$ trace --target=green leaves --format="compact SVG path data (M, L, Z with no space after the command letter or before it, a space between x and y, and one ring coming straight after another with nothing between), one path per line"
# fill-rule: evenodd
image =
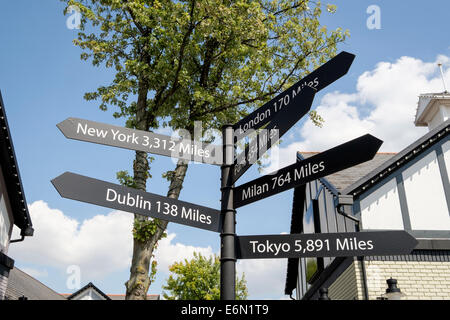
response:
M105 111L114 106L113 116L125 118L127 127L142 130L151 130L163 126L192 131L195 121L202 121L203 129L220 129L224 123L234 123L290 86L311 71L335 55L337 44L345 40L348 34L339 28L331 31L321 25L319 20L323 7L319 1L265 0L183 0L61 0L69 6L77 6L81 12L80 32L73 43L82 50L81 59L91 62L93 66L104 66L116 71L110 82L85 95L85 100L98 100L100 109ZM176 275L169 278L167 289L172 291L167 299L218 299L218 258L208 259L197 256L190 262L176 264L171 268ZM133 254L147 256L144 262L136 262L141 272L132 271L127 287L127 298L144 297L150 280L140 283L140 274L154 276L156 265L148 266L154 248L165 227L160 227L163 221L135 218L133 236L141 245ZM122 170L117 176L121 184L143 190L150 175L147 157L137 152L133 165L134 177ZM178 197L186 170L179 179L169 170L164 176L171 182L170 196ZM245 279L238 280L239 298L246 299ZM311 119L320 125L321 117L311 112ZM335 7L328 4L326 11L334 13Z
M116 70L116 74L110 85L102 86L84 97L89 100L100 99L100 108L105 111L110 106L118 106L120 111L114 113L114 117L132 117L134 112L133 105L140 86L146 90L149 119L157 120L147 122L147 130L165 123L175 129L192 127L192 122L198 120L207 122L207 127L219 129L223 123L236 121L293 83L306 73L335 55L337 44L345 40L348 34L340 29L329 31L318 22L324 8L332 14L337 8L331 5L322 6L321 2L280 0L268 1L262 0L254 1L246 0L228 1L218 0L200 1L196 0L178 1L161 0L157 1L141 0L61 0L70 5L77 5L82 13L82 29L74 43L83 50L82 59L91 61L94 66L103 65Z
M133 231L133 235L134 239L141 242L141 243L145 243L156 233L157 227L156 223L153 219L147 220L136 219L134 220Z
M208 258L204 257L200 253L194 252L194 258L189 261L186 259L182 262L177 262L169 267L170 272L172 273L163 289L169 291L169 293L163 292L164 298L168 300L220 300L220 262L219 257L215 255ZM236 282L236 300L245 300L248 295L244 274L241 279L238 278Z

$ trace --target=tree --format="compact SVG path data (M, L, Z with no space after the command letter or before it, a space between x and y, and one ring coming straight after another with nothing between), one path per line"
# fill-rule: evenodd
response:
M117 118L125 117L127 127L150 131L162 126L168 126L174 129L184 129L192 135L195 120L201 121L203 129L219 128L225 123L234 123L243 116L295 82L309 70L318 66L336 54L336 45L345 39L347 34L340 29L329 32L319 22L323 7L319 1L257 0L187 0L181 1L159 0L62 0L69 6L77 6L82 14L80 31L73 43L82 49L81 60L91 60L94 66L104 65L115 70L115 76L111 83L85 95L86 100L100 100L100 109L106 110L111 106L118 108L112 115ZM133 253L130 277L126 284L126 299L145 299L151 280L150 273L154 275L156 264L152 259L157 242L166 234L167 222L135 215ZM150 175L150 160L145 152L136 152L132 176L126 171L118 172L118 179L122 184L145 191ZM170 170L164 175L170 182L167 197L178 198L188 167L187 161L179 160L174 170ZM335 6L327 5L327 11L334 12Z
M189 261L185 258L184 262L176 262L168 268L172 273L163 289L169 291L169 294L163 292L163 297L168 300L220 300L220 258L216 255L207 258L198 253L194 252L194 258ZM248 295L246 284L245 275L243 274L241 279L236 278L236 300L245 300Z

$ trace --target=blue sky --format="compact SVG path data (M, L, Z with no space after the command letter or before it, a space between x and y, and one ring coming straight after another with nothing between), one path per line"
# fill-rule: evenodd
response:
M52 209L60 210L65 217L81 223L99 215L108 215L112 210L61 198L49 181L64 172L69 171L116 183L115 173L120 170L132 170L133 151L68 140L57 129L56 124L70 116L123 126L123 120L112 118L113 109L103 112L98 109L98 103L84 101L83 94L109 82L112 77L111 71L103 68L95 68L79 59L81 51L71 43L77 31L68 29L63 11L64 5L59 1L4 0L0 6L0 85L28 204L43 201ZM442 91L433 65L441 58L448 69L446 57L450 56L450 45L445 24L450 10L450 2L443 0L433 0L425 10L423 1L342 1L329 1L338 5L338 11L335 15L324 14L321 22L331 29L338 27L349 29L351 37L338 48L356 54L356 58L348 74L317 95L313 107L332 110L333 104L341 103L358 114L351 116L352 123L357 123L358 129L348 134L358 133L369 123L366 130L377 133L375 110L381 110L385 102L371 96L371 92L382 92L387 98L397 102L405 88L415 83L420 90ZM276 234L289 231L292 191L288 191L239 209L237 217L237 234ZM219 188L220 170L215 166L195 164L190 167L179 199L214 208L220 208L220 192ZM11 246L10 251L18 266L30 271L40 280L58 292L74 292L66 287L67 274L64 263L30 258L26 251L33 241L40 246L37 236ZM350 139L338 132L315 131L302 121L286 135L281 147L291 151L298 145L313 151L322 150L327 146L313 141L343 142ZM176 234L171 241L172 248L198 247L218 253L220 240L218 234L175 224L169 224L169 234ZM249 278L253 272L257 275L263 265L269 266L265 272L282 290L274 293L268 281L266 292L253 284L249 285L250 298L281 298L286 268L278 262L262 260L249 262L243 269ZM91 281L106 293L123 293L128 274L128 266L113 269L82 272L81 286ZM164 171L174 169L170 158L156 156L151 168L153 178L148 184L148 192L166 195L168 184L161 176ZM394 130L386 137L392 140L383 151L397 151L425 131L415 131L410 135ZM365 24L369 16L366 11L370 5L378 5L381 10L381 29L369 30ZM396 66L401 80L376 91L372 88L375 81L390 80ZM150 293L161 293L160 287L168 274L161 271L155 284L151 286ZM245 182L260 176L253 167L241 180ZM116 249L105 244L102 250L114 252ZM417 99L408 90L406 99ZM395 143L399 134L405 137L400 143ZM391 63L384 68L380 67L380 62ZM53 251L50 243L47 248L41 250ZM70 249L63 253L70 257ZM75 230L75 235L80 237L79 230Z

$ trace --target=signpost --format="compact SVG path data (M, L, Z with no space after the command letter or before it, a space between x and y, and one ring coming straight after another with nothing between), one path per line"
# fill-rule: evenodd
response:
M221 146L211 145L204 146L201 142L197 142L186 139L175 139L169 136L145 131L132 129L76 118L69 118L56 125L67 138L133 150L140 151L188 160L211 164L222 165L222 153Z
M250 129L256 130L272 120L280 110L282 110L295 104L295 97L304 89L308 87L313 89L317 92L339 79L347 73L356 55L352 54L344 51L339 54L305 77L300 80L292 86L238 122L234 125L235 133L238 140L246 136Z
M252 140L245 150L240 153L237 157L236 164L233 171L233 182L236 182L251 166L254 163L294 125L301 118L310 110L313 102L315 91L309 87L305 87L295 98L296 104L301 107L297 108L292 107L284 110L276 114L276 117L266 126L262 132L258 133L256 137Z
M347 73L355 57L352 53L341 53L234 125L223 126L223 146L205 145L195 141L179 139L154 133L109 125L70 117L57 125L67 138L167 156L221 166L221 211L123 186L67 172L51 181L62 197L160 219L220 233L221 241L221 300L235 300L236 260L241 259L318 257L325 257L409 254L418 242L405 231L274 235L246 236L236 236L236 208L270 196L372 159L383 142L368 134L235 188L234 182L295 124L311 109L315 93L332 83ZM235 143L262 128L240 154L235 158Z
M418 244L417 240L406 231L370 231L366 232L330 233L303 234L273 235L238 236L236 241L238 259L290 258L311 257L337 257L360 256L379 256L409 254Z
M217 232L221 232L221 226L220 211L190 203L127 187L68 172L66 172L51 181L54 186L62 197L89 203L118 210L139 214L206 230Z
M368 134L345 143L309 158L286 167L275 172L249 182L235 188L234 193L234 204L235 208L263 199L270 196L306 183L353 166L372 159L382 144L382 141Z
M310 111L315 92L319 91L340 78L347 73L355 57L354 55L344 51L274 98L270 101L259 108L234 125L235 135L237 141L258 129L262 128L265 124L269 123L265 129L262 138L259 134L256 138L252 140L247 148L242 153L237 156L237 161L233 175L233 182L235 182L275 143L301 118ZM274 129L278 129L279 132L275 139L270 139L274 136L270 133Z

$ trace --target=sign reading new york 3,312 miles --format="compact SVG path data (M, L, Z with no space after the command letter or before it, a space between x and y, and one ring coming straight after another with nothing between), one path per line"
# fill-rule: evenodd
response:
M132 129L76 118L69 118L56 125L67 138L88 142L100 144L156 154L210 164L221 165L223 161L222 154L222 147L210 144L206 145L202 143L188 139L173 138L169 136L141 130Z

